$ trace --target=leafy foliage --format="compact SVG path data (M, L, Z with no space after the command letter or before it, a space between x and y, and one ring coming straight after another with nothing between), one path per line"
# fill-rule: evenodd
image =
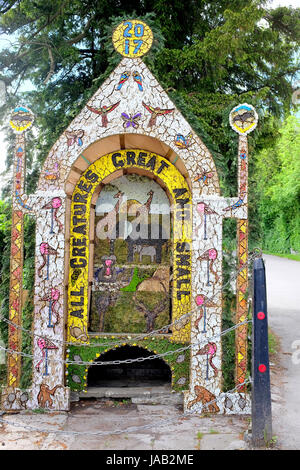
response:
M291 249L300 252L300 134L299 119L295 116L289 116L281 127L278 132L278 137L274 144L264 149L256 155L255 165L256 185L256 192L258 199L258 212L261 223L261 230L264 234L263 243L266 250L277 253L288 253Z

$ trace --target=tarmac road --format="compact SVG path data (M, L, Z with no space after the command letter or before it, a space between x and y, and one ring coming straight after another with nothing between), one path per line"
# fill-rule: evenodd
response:
M280 340L281 349L278 357L279 361L271 366L271 383L273 428L273 436L277 436L277 446L282 449L293 450L300 449L300 400L299 396L300 384L300 262L269 255L264 255L266 274L268 311L268 323L270 328Z

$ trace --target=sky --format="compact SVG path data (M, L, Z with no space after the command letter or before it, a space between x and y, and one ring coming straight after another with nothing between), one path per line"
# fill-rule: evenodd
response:
M9 175L2 176L1 174L5 169L5 163L7 150L6 145L4 141L5 136L3 132L0 127L0 191L4 181ZM300 7L300 0L271 0L267 3L269 3L269 7L273 8L277 8L279 6L291 6L295 8ZM0 49L7 46L7 41L11 39L7 36L2 35L0 38ZM30 85L31 84L27 83L23 85L23 92L29 89Z

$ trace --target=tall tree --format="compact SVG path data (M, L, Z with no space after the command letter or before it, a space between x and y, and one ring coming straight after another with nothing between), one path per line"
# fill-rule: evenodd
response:
M265 137L264 114L266 110L278 116L291 109L292 81L300 67L295 62L295 55L299 45L299 23L300 9L282 8L270 10L262 0L227 0L211 2L204 0L188 0L184 2L177 0L50 0L5 0L2 7L0 22L0 33L11 35L11 45L0 52L0 78L6 82L8 93L7 110L22 96L35 113L39 134L34 143L37 159L33 179L37 178L40 166L50 147L120 59L112 47L111 36L113 28L124 18L141 17L153 28L155 39L154 46L145 61L185 115L213 152L220 170L224 193L235 194L236 148L228 122L228 113L237 102L247 101L257 107L261 117L260 130L251 140L252 146L255 138L260 146ZM36 89L26 94L19 92L21 85L30 80Z

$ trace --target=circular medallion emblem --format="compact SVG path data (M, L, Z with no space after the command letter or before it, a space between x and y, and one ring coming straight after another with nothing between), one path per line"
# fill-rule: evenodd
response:
M257 125L258 120L258 116L253 106L245 103L235 107L231 112L229 117L229 121L231 126L233 130L241 135L245 135L253 131Z
M18 133L22 133L23 132L31 127L34 121L34 116L30 109L22 106L18 106L12 111L9 122L13 130Z
M121 54L122 56L130 58L140 57L147 53L152 46L153 38L153 34L150 28L143 22L139 20L127 20L118 25L115 29L112 38L113 44L117 52Z

